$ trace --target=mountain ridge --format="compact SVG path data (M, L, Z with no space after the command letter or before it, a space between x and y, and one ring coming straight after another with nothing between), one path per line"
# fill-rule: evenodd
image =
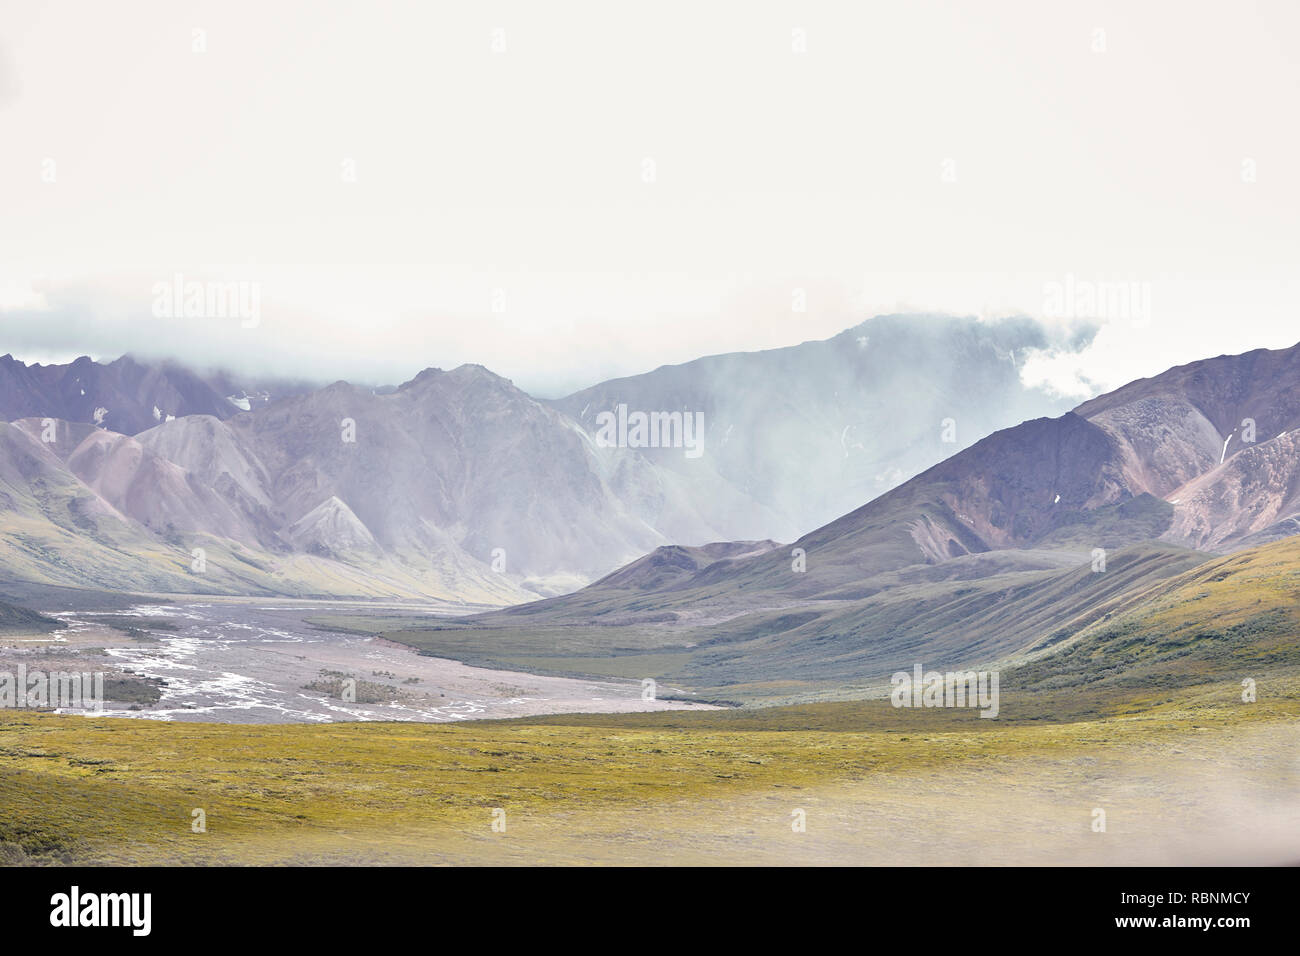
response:
M625 398L651 412L674 405L673 381L691 380L692 395L718 395L743 378L756 396L792 377L799 387L745 424L705 421L705 455L695 460L678 449L607 448L590 425L566 413L562 402L538 400L479 364L466 363L449 370L429 366L395 388L375 389L340 381L251 402L247 412L222 394L228 378L199 376L164 362L149 367L127 356L103 367L83 358L69 366L0 366L0 409L15 390L35 402L20 386L29 378L41 379L46 394L105 380L122 402L89 389L76 406L40 406L41 413L17 419L33 438L43 438L45 418L59 420L51 448L85 490L71 491L171 548L184 536L213 538L258 553L262 565L284 564L294 554L351 563L361 573L379 553L424 575L450 561L456 578L498 575L497 595L515 600L570 591L670 542L696 548L711 541L793 538L808 501L856 496L851 487L815 478L817 461L802 461L763 435L792 435L825 418L810 445L818 460L865 461L857 469L873 470L883 447L839 420L861 414L856 406L894 407L893 380L877 380L878 372L927 358L937 403L884 433L913 447L909 462L932 464L955 446L941 440L938 410L957 406L955 375L968 373L997 384L982 415L996 417L1046 400L1020 384L1016 353L1048 341L1033 322L981 323L972 319L879 317L827 340L759 353L732 353L648 372ZM178 383L197 396L188 406L156 398ZM88 419L72 425L48 413L61 407ZM740 470L715 466L713 458L726 448ZM902 463L879 478L886 485L903 477ZM828 377L854 385L841 392L823 388ZM131 426L116 439L103 438L117 421ZM962 419L964 436L978 427L975 415Z

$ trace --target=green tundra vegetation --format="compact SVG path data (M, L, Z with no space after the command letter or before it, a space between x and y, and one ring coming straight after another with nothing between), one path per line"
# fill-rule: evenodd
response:
M894 709L880 702L814 704L803 707L638 715L595 715L441 724L224 725L10 713L0 716L0 858L9 863L256 864L299 863L628 862L631 843L662 861L706 862L743 849L798 861L805 848L789 839L792 808L836 820L845 833L837 852L849 853L869 831L846 827L848 819L885 799L914 795L894 822L904 827L908 813L940 812L944 801L966 786L971 803L991 813L1008 801L1029 800L1036 789L1088 808L1105 788L1124 791L1124 808L1169 800L1159 787L1188 766L1223 774L1223 755L1253 751L1251 786L1296 790L1300 773L1294 762L1300 725L1300 668L1258 674L1258 702L1243 703L1236 683L1218 682L1111 701L1115 716L1086 720L979 720L970 711ZM203 812L207 832L192 832L195 809ZM505 813L506 832L492 830L496 809ZM1151 786L1135 792L1124 768ZM1196 789L1178 784L1182 802Z
M1300 780L1300 540L1291 539L1146 580L1139 600L1116 594L1112 608L1074 630L1047 627L1005 661L998 720L980 719L974 709L895 709L884 698L654 714L568 715L448 724L231 725L94 718L25 712L0 713L0 861L30 864L95 863L169 864L637 862L1025 862L1029 852L1056 853L1039 861L1113 861L1138 846L1165 848L1238 800L1232 818L1272 829L1248 837L1275 849L1293 832ZM1107 834L1089 829L1094 808L1110 808ZM927 858L926 839L957 849L942 859Z

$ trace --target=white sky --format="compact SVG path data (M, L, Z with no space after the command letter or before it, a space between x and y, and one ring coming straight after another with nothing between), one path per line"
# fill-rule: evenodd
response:
M1145 282L1150 316L1106 316L1094 346L1077 355L1040 357L1026 374L1078 395L1203 356L1300 341L1300 137L1295 120L1300 79L1300 3L604 3L40 2L6 0L0 8L0 349L28 359L156 351L253 370L398 382L426 366L477 361L542 395L712 352L761 348L825 337L876 313L915 309L987 316L1044 313L1047 282ZM155 319L151 286L176 274L260 282L261 324L251 329L225 319ZM793 289L806 289L807 311L791 311ZM793 30L806 32L806 54L792 52ZM492 52L493 30L504 29L505 53ZM207 52L193 52L194 30L203 30ZM505 312L492 312L493 290L503 290ZM343 162L355 162L356 182L343 182ZM642 181L645 159L654 160L655 182Z

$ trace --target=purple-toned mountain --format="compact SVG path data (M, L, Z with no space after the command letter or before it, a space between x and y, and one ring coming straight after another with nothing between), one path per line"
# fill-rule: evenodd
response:
M278 398L306 391L311 387L301 383L244 381L224 372L199 373L173 362L144 362L127 355L104 365L84 356L68 364L28 365L8 355L0 356L0 420L15 421L24 418L53 418L76 423L93 423L122 434L133 435L170 418L202 414L225 419Z
M27 366L9 359L0 364L0 406L37 445L61 492L127 523L129 532L174 548L204 540L250 551L247 560L297 583L305 560L325 562L305 576L328 593L387 593L388 583L355 591L359 575L384 568L397 593L455 594L462 585L474 601L511 600L572 590L669 541L691 547L716 539L792 538L817 521L898 482L961 446L944 440L943 418L958 415L960 443L1033 412L1055 411L1061 402L1019 382L1026 352L1052 343L1036 323L915 316L874 318L829 340L768 352L717 356L596 387L586 398L630 406L634 413L689 412L707 433L697 455L680 448L607 447L593 429L595 413L585 397L542 403L480 366L426 370L397 389L371 389L342 382L254 404L229 376L197 374L167 363L151 365L124 358L104 366L83 358L67 366ZM15 538L13 551L65 584L85 567L52 536L50 548L34 552ZM49 491L18 486L11 500L52 504ZM44 441L45 419L60 420L52 441ZM14 455L32 455L29 443L14 442Z
M814 551L856 554L863 567L872 565L870 555L892 536L911 538L914 560L931 564L971 552L1069 544L1107 546L1155 537L1192 547L1221 550L1291 534L1300 508L1300 458L1296 454L1300 425L1300 345L1287 350L1254 352L1191 363L1101 396L1056 419L1039 419L997 432L930 469L895 490L796 542Z

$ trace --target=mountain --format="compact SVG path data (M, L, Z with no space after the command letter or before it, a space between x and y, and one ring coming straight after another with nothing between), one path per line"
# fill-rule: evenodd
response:
M122 524L126 537L142 536L162 548L225 547L265 571L250 588L322 588L328 593L418 593L504 603L569 592L671 541L690 549L714 540L794 536L837 499L861 500L855 484L888 485L974 439L978 430L1060 402L1019 384L1019 371L1027 350L1051 344L1038 326L1026 320L995 323L921 316L873 319L833 339L769 352L718 356L606 385L558 402L540 402L481 366L427 370L395 389L372 389L339 382L240 409L222 392L233 387L229 376L197 375L168 363L146 366L127 357L105 366L83 359L64 367L0 363L8 408L26 410L19 429L42 446L62 493ZM703 421L698 449L607 446L585 405L601 394L632 409ZM80 556L55 548L40 571L72 584ZM867 414L888 423L874 439L854 435ZM905 378L925 400L906 397ZM943 417L961 419L945 434ZM382 582L359 583L385 569Z
M254 546L258 543L258 533L220 495L177 464L150 452L143 444L133 438L95 429L81 441L65 461L69 470L103 500L152 532L167 535L204 533ZM30 419L19 426L30 426Z
M451 372L429 370L387 395L341 383L225 420L191 414L129 437L91 426L28 418L7 426L0 461L9 463L12 492L0 500L14 515L0 539L20 520L44 526L44 546L3 563L7 578L32 574L46 583L75 583L79 569L85 586L103 586L100 567L114 567L123 586L206 591L214 586L256 593L331 593L434 597L501 604L573 587L662 543L655 531L627 512L606 485L582 435L569 421L481 367L467 365ZM213 550L201 581L183 578L194 547ZM106 565L95 552L99 546L119 551L119 559ZM75 548L57 532L80 533Z
M1300 510L1300 387L1300 347L1283 350L1258 350L1237 356L1221 356L1177 368L1155 378L1140 380L1078 407L1077 413L1116 436L1124 451L1123 465L1127 484L1167 499L1175 508L1166 539L1217 551L1295 534Z
M139 437L212 483L223 479L255 501L269 501L283 525L299 523L331 498L335 514L347 509L347 535L360 534L387 552L412 556L456 549L487 567L497 558L508 574L541 581L555 575L592 577L659 544L665 539L625 509L610 489L584 437L564 417L480 366L464 366L451 371L428 369L390 394L380 395L341 382L222 424L202 423L238 453L233 467L201 459L211 441L183 441L173 436L201 427L191 420L168 422ZM329 547L346 554L350 544L340 540Z
M652 461L666 478L652 490L635 484L645 472L629 468L614 476L614 489L672 541L693 545L716 539L775 538L787 541L861 505L993 431L1035 416L1066 411L1068 402L1021 383L1021 369L1033 349L1085 346L1093 330L1083 329L1060 341L1029 318L991 322L937 315L888 315L872 318L829 339L769 351L718 355L596 385L552 403L594 436L598 433L598 416L624 405L630 410L700 412L704 423L703 456L692 461L676 448L637 448L634 458ZM720 500L719 488L731 489L737 504L725 519L674 521L675 494L712 503Z
M24 418L52 418L79 423L94 423L121 434L133 435L171 417L201 414L224 419L280 397L303 392L310 387L302 383L240 381L225 372L198 373L173 362L141 362L128 355L103 365L84 356L66 365L26 365L7 354L0 357L0 420L13 421Z
M86 425L30 420L0 424L0 576L7 588L31 585L165 593L386 597L433 597L462 604L497 605L518 601L525 593L509 580L455 553L434 554L419 562L404 562L387 555L348 555L346 560L311 549L300 551L266 542L275 539L274 529L251 527L228 502L194 474L154 454L139 440Z

